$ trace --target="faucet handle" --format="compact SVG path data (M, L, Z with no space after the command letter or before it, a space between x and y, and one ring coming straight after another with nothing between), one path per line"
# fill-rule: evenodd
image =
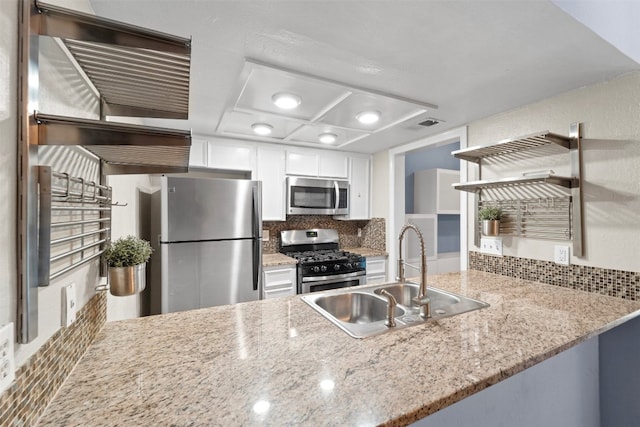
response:
M397 304L397 301L393 295L384 289L380 290L380 294L387 298L387 319L384 324L388 327L395 327L396 325L394 317L395 313L395 309Z

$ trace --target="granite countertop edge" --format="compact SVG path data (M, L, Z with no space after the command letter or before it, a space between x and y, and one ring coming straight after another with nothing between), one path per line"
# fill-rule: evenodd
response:
M48 407L39 426L90 422L107 426L117 414L126 422L212 425L315 424L371 424L387 426L406 426L640 315L640 303L602 295L475 271L430 276L430 285L488 302L489 308L360 340L347 336L295 296L107 323ZM260 396L268 396L273 403L268 415L256 415L254 404ZM329 392L313 386L325 374L335 382L335 389ZM200 376L188 377L194 371L206 373L206 381ZM170 372L181 381L166 382ZM418 372L412 369L417 363L426 368ZM393 372L394 381L389 382L388 372ZM217 396L224 396L222 408ZM138 395L146 396L145 400L135 400ZM99 393L109 389L109 397Z

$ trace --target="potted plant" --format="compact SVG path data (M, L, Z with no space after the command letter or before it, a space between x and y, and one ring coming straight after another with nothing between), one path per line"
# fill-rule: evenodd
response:
M496 206L487 206L481 208L478 212L479 219L482 221L482 234L486 236L496 236L499 234L500 224L500 219L502 218L503 214L502 210Z
M145 275L146 271L146 263L149 259L153 250L148 241L130 235L128 236L119 238L109 244L104 254L105 260L109 268L109 276L110 290L111 294L118 296L126 296L135 294L144 290L146 285Z

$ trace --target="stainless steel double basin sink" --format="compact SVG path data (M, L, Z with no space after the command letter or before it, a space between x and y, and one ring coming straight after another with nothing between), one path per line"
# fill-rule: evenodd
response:
M417 284L410 282L406 283L391 283L378 286L355 287L344 290L320 292L308 294L300 298L349 335L355 338L363 338L383 333L391 330L403 328L487 307L487 303L432 287L427 287L427 294L430 300L431 308L431 317L427 320L419 316L419 308L412 303L412 299L417 296L419 289ZM379 295L383 289L395 297L397 304L394 315L396 327L389 327L384 324L387 319L387 299Z

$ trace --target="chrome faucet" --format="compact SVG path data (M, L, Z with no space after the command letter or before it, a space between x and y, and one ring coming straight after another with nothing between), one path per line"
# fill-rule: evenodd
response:
M417 235L419 240L421 257L420 264L420 269L421 277L418 295L411 301L419 306L419 313L422 318L426 318L431 317L430 308L430 300L427 295L427 267L425 246L422 234L416 226L412 224L405 224L402 228L399 235L398 268L398 276L397 280L402 283L406 282L404 267L404 261L402 255L402 244L404 235L408 229L412 229Z

